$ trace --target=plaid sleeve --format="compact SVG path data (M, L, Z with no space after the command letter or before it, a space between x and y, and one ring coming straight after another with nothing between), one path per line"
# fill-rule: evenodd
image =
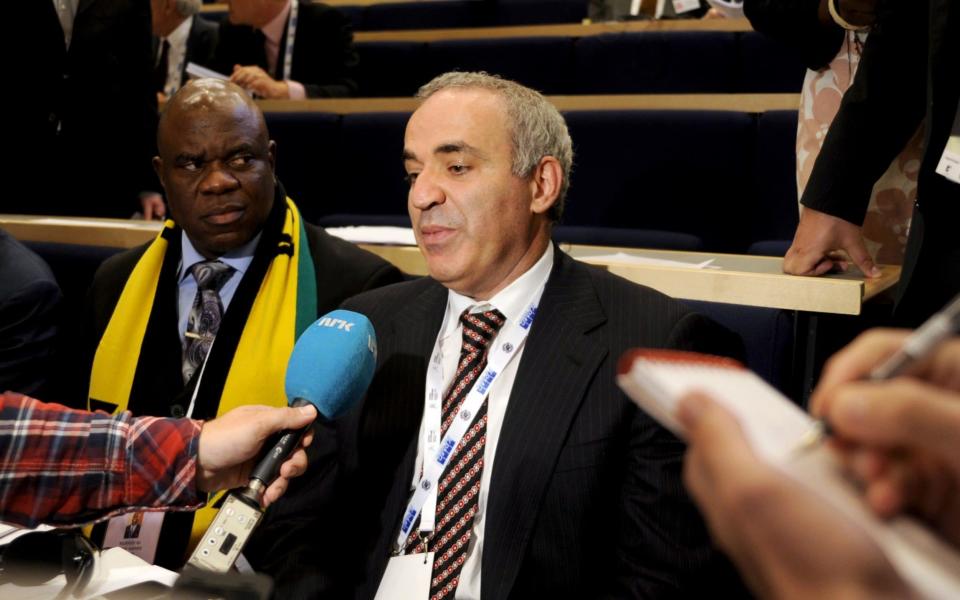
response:
M195 486L196 457L201 423L187 419L172 419L149 417L133 418L129 411L117 416L69 409L60 405L43 403L23 395L9 393L0 395L0 519L32 528L41 522L61 525L82 523L127 511L170 506L193 509L203 504Z

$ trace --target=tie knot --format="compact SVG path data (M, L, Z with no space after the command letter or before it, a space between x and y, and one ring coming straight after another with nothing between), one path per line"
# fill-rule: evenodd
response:
M226 282L232 275L234 271L233 267L219 261L204 261L194 264L190 269L191 273L196 280L199 290L204 291L212 290L218 292Z
M471 340L478 346L485 348L495 336L506 320L505 316L499 311L494 309L490 311L474 313L471 314L468 310L463 313L460 318L463 328L464 341Z

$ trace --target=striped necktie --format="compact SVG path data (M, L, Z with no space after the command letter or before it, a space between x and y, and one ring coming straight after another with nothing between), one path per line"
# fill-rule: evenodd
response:
M471 424L451 456L438 484L435 529L426 539L427 550L435 552L429 599L436 600L452 596L457 587L469 545L474 517L478 509L478 499L483 469L487 419L487 402L485 398ZM460 317L463 329L461 353L455 377L444 398L442 409L441 436L445 434L487 362L488 347L506 319L498 310L471 314L466 311ZM419 532L413 531L408 542L409 551L416 553L424 551L424 544L419 539Z

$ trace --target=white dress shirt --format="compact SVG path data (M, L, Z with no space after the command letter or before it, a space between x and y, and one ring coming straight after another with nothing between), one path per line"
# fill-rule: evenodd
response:
M58 16L64 35L65 48L69 49L72 37L72 31L79 0L53 0L53 4Z
M445 327L438 335L438 349L441 355L444 390L452 384L459 360L462 341L462 326L459 319L460 314L469 308L471 313L497 309L506 317L506 322L514 322L522 316L529 303L539 304L542 289L552 270L554 255L553 245L549 244L545 252L535 265L488 301L480 302L452 291L448 292ZM462 569L455 596L456 600L479 600L481 588L481 570L485 513L498 440L511 392L523 352L522 346L507 367L492 385L487 399L488 417L480 491L478 495L478 509L473 521L467 558ZM421 422L417 461L411 488L419 481L423 460L424 432L428 424Z
M184 64L186 59L186 54L189 35L195 16L189 16L167 36L160 38L154 63L159 65L164 41L168 41L170 46L168 53L167 73L163 91L166 96L170 97L181 87Z

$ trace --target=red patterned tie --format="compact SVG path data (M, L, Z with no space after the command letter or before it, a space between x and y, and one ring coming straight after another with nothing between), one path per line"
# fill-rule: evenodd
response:
M484 461L487 418L487 401L486 398L451 456L438 484L435 529L426 539L428 550L435 552L431 584L430 600L438 600L453 595L458 585L461 571L467 556L473 520L478 508L478 498ZM444 398L442 412L441 436L445 434L479 375L486 365L488 346L506 320L498 310L469 314L465 311L460 318L463 328L463 341L456 375ZM424 551L424 546L415 527L408 540L408 551L415 553Z

